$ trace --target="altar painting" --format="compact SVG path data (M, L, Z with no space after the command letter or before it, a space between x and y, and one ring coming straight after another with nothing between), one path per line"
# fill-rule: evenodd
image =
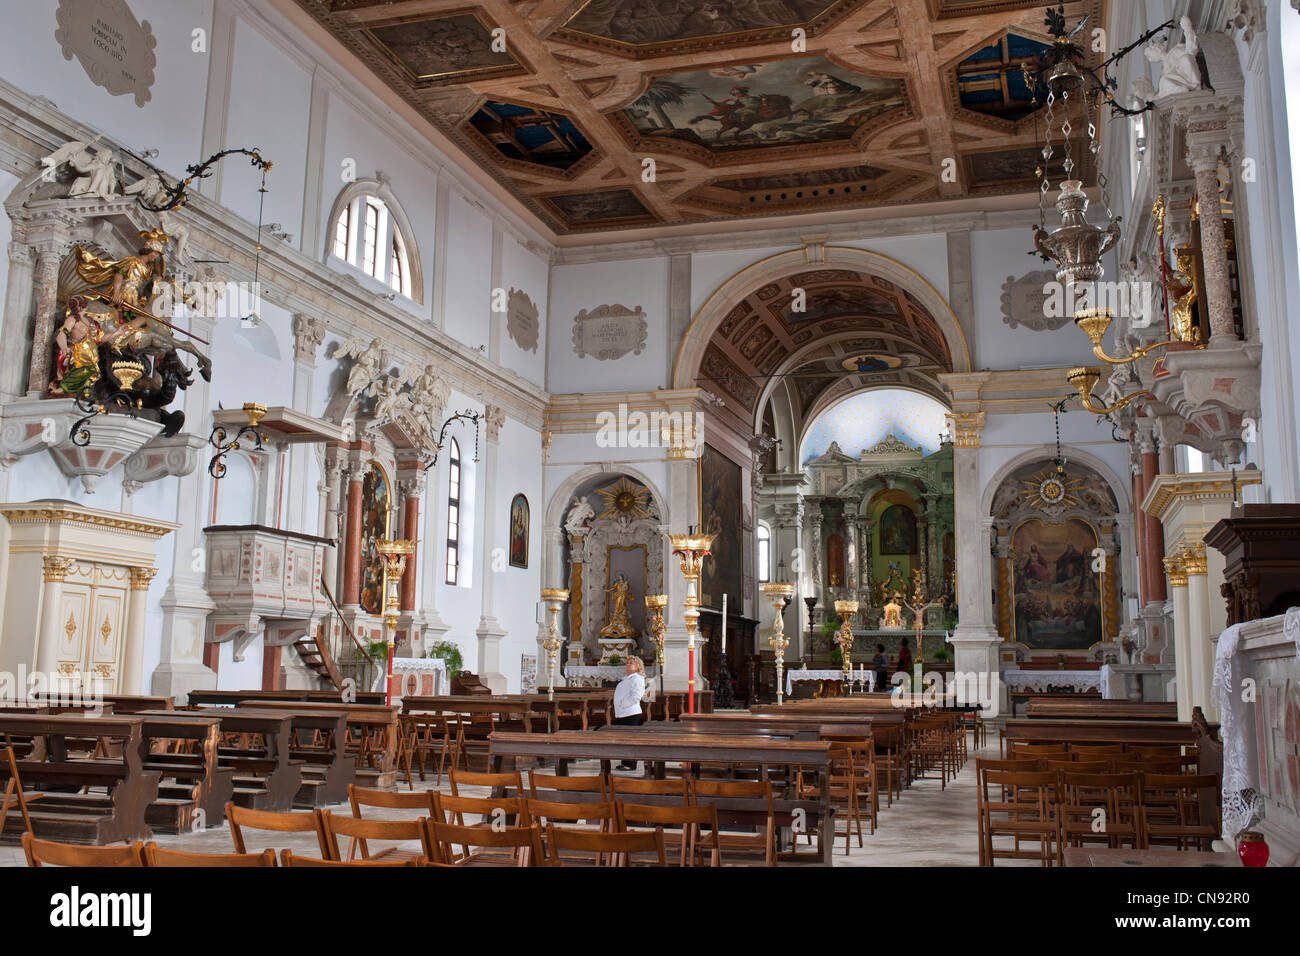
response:
M1101 609L1097 575L1091 571L1091 555L1097 544L1096 532L1089 524L1076 518L1052 525L1035 518L1026 521L1017 527L1012 538L1013 553L1014 623L1016 639L1034 650L1084 650L1103 639Z
M382 614L384 603L384 562L377 549L376 540L388 537L391 496L389 481L383 469L372 461L362 483L362 554L363 578L361 585L360 603L366 612L373 614Z
M728 594L733 605L742 599L742 528L741 467L706 444L701 455L699 467L701 527L703 532L715 535L711 555L704 560L700 588L700 600L704 607L721 608L723 593Z

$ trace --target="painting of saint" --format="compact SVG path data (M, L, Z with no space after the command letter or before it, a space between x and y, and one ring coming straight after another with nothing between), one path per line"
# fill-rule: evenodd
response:
M526 497L521 493L514 496L511 506L510 515L509 563L513 567L528 568L529 528L530 511Z
M915 513L903 504L895 504L886 509L882 514L880 520L880 555L917 555L917 529Z
M701 454L699 466L701 531L715 535L711 556L704 559L700 588L700 601L705 607L720 608L723 594L729 594L732 605L741 600L742 559L741 545L742 535L741 468L706 443Z
M1102 639L1102 612L1098 577L1091 569L1091 553L1097 546L1097 535L1088 523L1074 518L1054 525L1035 518L1024 522L1015 531L1012 537L1014 633L1017 640L1035 650L1084 650Z
M384 562L377 549L376 540L388 537L391 496L388 478L381 467L372 461L362 483L362 574L360 603L364 610L372 614L382 614L385 598L383 590L384 580Z
M644 94L624 110L624 115L641 135L674 138L723 151L739 148L848 139L864 124L889 111L903 109L905 102L902 81L853 73L818 55L721 69L678 72L657 77Z

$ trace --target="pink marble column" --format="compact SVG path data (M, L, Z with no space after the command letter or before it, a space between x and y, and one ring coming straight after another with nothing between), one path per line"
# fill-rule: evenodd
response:
M1187 158L1195 173L1199 214L1200 242L1210 328L1210 346L1216 346L1238 342L1234 326L1227 250L1218 179L1219 149L1217 144L1189 146ZM1194 134L1189 127L1189 141Z

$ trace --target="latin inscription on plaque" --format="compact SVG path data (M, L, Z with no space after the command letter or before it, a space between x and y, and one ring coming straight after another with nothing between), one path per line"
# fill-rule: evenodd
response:
M646 317L639 306L633 310L621 305L600 305L592 310L582 310L574 319L573 339L574 351L580 358L590 356L602 360L617 359L629 353L640 354L645 347L648 328Z
M538 350L539 334L539 309L523 291L510 288L507 306L507 330L510 337L521 349L534 352Z
M1013 329L1022 326L1034 330L1053 330L1061 328L1070 319L1066 314L1048 316L1045 312L1045 304L1048 297L1043 287L1048 283L1055 282L1055 272L1048 270L1036 270L1018 278L1008 276L1002 285L1001 304L1004 323Z
M148 21L137 21L124 0L60 0L56 16L58 26L55 37L66 60L76 58L93 82L103 87L113 96L133 94L137 106L142 107L150 100L156 62L154 51L157 42Z

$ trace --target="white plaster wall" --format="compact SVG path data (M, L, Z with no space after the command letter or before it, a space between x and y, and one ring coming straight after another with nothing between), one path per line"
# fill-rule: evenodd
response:
M548 387L554 394L565 394L658 389L672 384L665 381L669 346L667 342L668 262L667 257L598 263L561 265L551 269L551 315L555 316L549 331ZM579 359L573 345L574 318L584 309L588 311L607 304L619 304L631 309L642 308L647 320L647 342L640 355L630 352L617 359L602 360L589 356Z
M949 280L946 236L939 234L903 236L842 241L834 243L869 250L895 259L918 273L947 299L949 295L948 285Z
M549 275L549 262L532 252L516 239L507 235L502 239L500 284L507 293L513 288L525 292L538 309L540 328L536 350L525 350L511 338L506 327L505 315L499 314L493 318L499 325L499 360L501 365L539 386L545 386L545 368L548 328L547 299Z
M242 690L261 688L262 682L264 637L258 636L245 647L243 660L238 662L233 659L234 641L227 641L219 645L219 654L217 690ZM281 653L294 653L290 647Z
M1013 329L1003 321L1001 302L1002 287L1008 277L1018 278L1030 272L1048 268L1037 256L1026 255L1033 245L1030 228L981 231L972 233L972 255L974 327L966 330L973 368L999 370L1040 367L1063 367L1094 363L1089 341L1068 319L1060 329L1036 331L1020 326ZM1106 270L1106 279L1117 278L1112 256Z
M7 5L4 29L0 31L0 76L31 94L49 98L66 114L93 129L104 132L135 149L157 148L160 154L153 162L169 172L183 175L186 165L198 160L209 54L192 52L192 31L199 28L211 32L213 0L131 0L130 8L138 20L148 20L157 40L155 78L149 101L138 108L132 95L114 96L91 81L76 59L65 61L55 40L57 0L25 0Z
M492 251L492 227L490 219L482 211L459 196L452 196L450 200L446 273L448 277L445 295L444 330L458 341L472 348L483 346L485 352L490 342Z
M537 618L541 584L541 543L545 506L542 496L541 447L540 433L508 418L501 429L498 451L498 478L496 483L494 540L483 543L494 555L492 563L495 615L507 634L500 646L500 669L507 679L507 692L520 691L522 654L536 654ZM509 566L510 509L512 501L517 493L523 493L529 501L530 515L528 567L523 569Z

